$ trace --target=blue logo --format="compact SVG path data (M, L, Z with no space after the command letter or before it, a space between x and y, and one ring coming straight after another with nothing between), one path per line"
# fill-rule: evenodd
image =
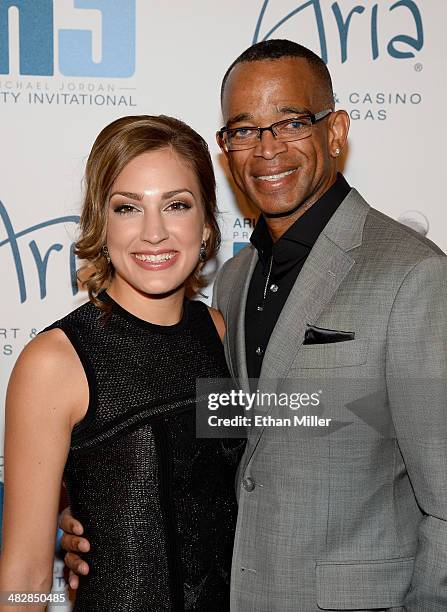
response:
M135 71L135 48L136 0L72 0L73 8L81 10L95 10L100 12L102 27L102 44L101 61L95 62L92 57L93 37L92 31L80 29L55 29L53 0L0 0L0 74L9 74L10 69L9 46L9 20L13 7L19 12L19 33L20 65L19 70L21 75L50 76L54 75L54 42L57 35L58 44L59 70L62 75L75 77L124 78L132 76Z
M419 52L423 48L424 40L424 33L422 19L419 8L414 0L398 0L387 10L379 9L379 2L373 3L368 0L358 4L344 14L340 6L340 2L333 2L331 6L332 16L325 16L322 10L321 0L309 0L301 3L292 11L283 17L261 37L261 28L266 17L266 12L271 0L264 0L257 22L253 38L253 43L267 40L273 37L282 37L276 32L279 28L293 17L297 16L306 9L313 10L320 48L318 53L326 64L329 60L326 31L329 26L329 19L333 19L338 30L340 59L342 64L348 60L348 42L349 32L356 27L356 23L361 19L369 19L371 59L376 61L384 51L384 47L390 57L397 59L415 58L415 52ZM406 24L409 16L413 22L409 33L398 33L385 43L379 40L379 22L387 19L390 13L398 9L407 13ZM296 35L299 41L299 28Z
M236 217L233 222L233 231L232 235L233 247L233 256L237 254L241 250L245 247L250 244L249 240L252 232L256 224L256 217Z
M19 294L21 303L25 302L27 298L27 287L26 280L19 241L21 237L37 233L43 229L55 225L70 223L79 223L79 217L75 215L71 215L49 220L25 229L19 232L15 232L11 220L3 203L0 200L0 218L6 231L7 238L0 242L0 248L6 246L10 247L15 269L18 285ZM54 243L42 253L36 241L33 239L27 244L30 250L35 264L41 299L45 298L47 294L47 272L50 256L54 252L58 252L63 250L63 245L59 243ZM74 252L74 245L72 244L70 248L69 259L69 271L72 290L74 296L78 291L76 271L76 260Z
M250 244L249 242L233 242L233 256L234 256L238 253L244 248Z

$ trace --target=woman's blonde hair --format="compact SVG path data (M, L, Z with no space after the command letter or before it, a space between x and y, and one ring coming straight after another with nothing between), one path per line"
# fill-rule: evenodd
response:
M206 243L206 257L197 266L185 283L188 296L194 295L206 284L202 273L202 269L207 260L215 256L220 245L221 234L217 223L216 186L214 172L208 147L204 139L188 125L177 119L163 115L157 116L141 115L120 118L104 128L96 138L87 161L84 182L84 197L80 220L80 236L75 246L76 255L88 263L79 270L88 276L80 281L88 291L89 297L95 304L100 305L96 297L101 290L107 288L113 276L113 266L107 257L107 252L104 248L106 241L108 201L111 188L120 173L129 162L142 153L169 148L179 155L193 170L199 183L206 224L211 233Z

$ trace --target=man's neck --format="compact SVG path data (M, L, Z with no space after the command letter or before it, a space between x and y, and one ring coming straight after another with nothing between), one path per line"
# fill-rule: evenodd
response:
M276 218L272 218L264 217L268 230L273 242L275 242L308 210L314 203L315 201L304 204L297 210L289 216L285 217Z

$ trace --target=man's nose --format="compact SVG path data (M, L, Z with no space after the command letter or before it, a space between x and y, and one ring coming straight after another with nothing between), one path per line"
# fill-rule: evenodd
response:
M270 130L263 131L255 149L254 155L268 159L272 159L280 153L287 151L287 143L279 141L273 134Z

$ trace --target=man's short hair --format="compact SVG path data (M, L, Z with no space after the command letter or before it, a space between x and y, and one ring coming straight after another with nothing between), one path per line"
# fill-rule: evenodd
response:
M269 60L276 60L285 57L295 57L303 59L309 63L317 78L321 83L323 96L328 98L328 102L333 100L333 93L331 76L324 62L319 56L309 49L299 44L289 40L283 39L272 39L256 43L244 51L230 66L223 77L221 89L221 101L230 72L239 63Z

